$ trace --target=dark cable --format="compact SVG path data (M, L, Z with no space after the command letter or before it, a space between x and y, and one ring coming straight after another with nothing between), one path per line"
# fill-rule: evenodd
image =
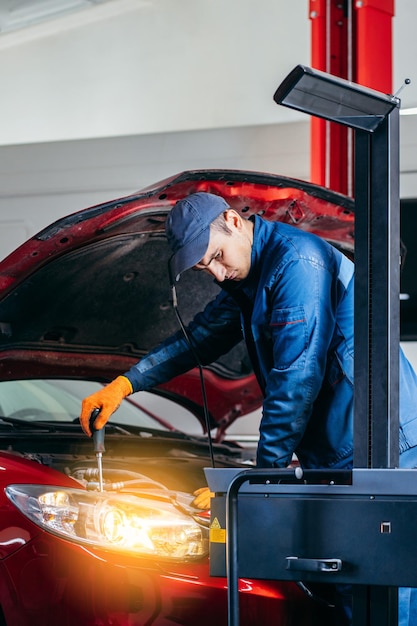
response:
M177 319L186 341L194 357L198 367L202 392L204 415L208 439L211 462L212 467L215 468L212 437L211 432L209 415L205 384L203 370L200 360L185 327L178 308L178 303L176 289L174 281L171 277L171 272L169 272L171 280L172 306L173 306Z
M312 600L320 604L333 609L335 608L335 605L315 593L301 581L297 581L295 584Z

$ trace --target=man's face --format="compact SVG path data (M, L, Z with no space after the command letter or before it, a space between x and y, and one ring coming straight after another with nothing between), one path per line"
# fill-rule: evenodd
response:
M209 243L206 253L199 263L195 265L193 269L198 270L202 270L210 274L219 282L226 280L240 281L247 277L250 269L251 261L252 237L252 225L245 222L234 210L230 210L225 213L226 223L230 230L230 234L222 231L211 229Z

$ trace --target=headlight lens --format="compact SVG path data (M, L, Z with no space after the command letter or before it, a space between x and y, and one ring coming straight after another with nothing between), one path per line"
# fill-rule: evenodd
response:
M200 558L208 553L208 543L207 530L186 514L176 510L170 502L122 494L94 493L76 489L31 484L27 485L9 485L6 489L6 494L15 506L28 518L43 529L71 541L110 550L122 551L141 556L183 560Z

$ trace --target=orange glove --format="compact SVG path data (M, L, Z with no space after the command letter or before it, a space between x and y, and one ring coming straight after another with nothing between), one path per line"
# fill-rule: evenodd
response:
M99 409L100 412L95 421L94 426L96 430L103 428L112 414L119 406L122 400L133 392L132 386L129 380L124 376L119 376L97 392L85 398L82 402L82 407L80 419L81 427L86 435L92 436L90 425L90 418L94 409Z
M210 509L211 503L211 498L214 497L214 493L210 491L208 487L204 487L196 490L192 495L196 496L192 502L192 503L196 508L203 509Z

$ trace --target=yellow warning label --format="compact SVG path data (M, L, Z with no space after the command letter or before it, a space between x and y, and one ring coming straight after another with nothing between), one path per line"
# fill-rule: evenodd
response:
M210 542L215 543L226 543L226 530L221 528L220 524L217 517L213 519L213 520L210 526Z
M210 542L213 543L226 543L226 530L224 529L210 529Z

